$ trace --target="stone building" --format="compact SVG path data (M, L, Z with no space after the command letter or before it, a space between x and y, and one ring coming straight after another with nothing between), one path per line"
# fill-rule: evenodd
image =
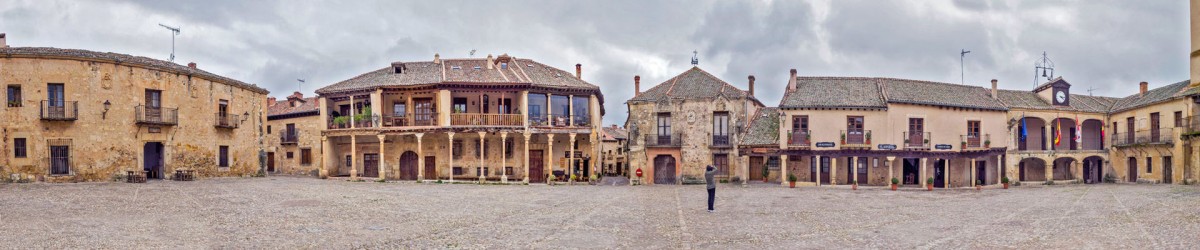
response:
M1195 104L1198 99L1197 88L1188 86L1188 80L1148 90L1148 82L1139 83L1139 93L1121 99L1115 103L1108 113L1109 132L1113 148L1110 153L1112 169L1105 169L1101 176L1112 174L1120 182L1181 183L1185 180L1194 178L1187 173L1193 173L1197 162L1188 160L1188 154L1197 154L1197 151L1185 150L1196 146L1192 139L1197 131L1196 126L1189 124L1197 113ZM1076 180L1081 175L1074 175Z
M998 95L1009 109L1006 126L1009 130L1005 138L1011 140L1014 146L1009 148L1005 156L1005 164L1003 168L1012 181L1044 182L1048 180L1061 181L1074 180L1079 178L1088 183L1100 183L1104 173L1112 172L1106 170L1109 160L1109 150L1113 144L1105 140L1104 132L1110 109L1119 102L1118 98L1071 94L1071 84L1059 77L1035 87L1032 91L998 90Z
M603 167L603 174L607 176L623 176L627 175L628 169L628 131L622 127L621 128L614 124L603 128L600 149L602 157L601 164Z
M321 132L324 128L325 122L321 120L318 98L314 97L305 98L302 93L296 92L280 101L273 97L267 99L268 109L266 128L266 143L267 153L266 172L271 173L277 173L291 175L319 176L319 170L322 163Z
M6 101L0 122L0 152L0 178L54 181L104 181L124 176L129 171L139 171L151 179L168 178L177 170L194 170L198 176L246 176L258 173L261 168L260 154L263 150L262 124L265 119L264 101L267 91L256 86L201 70L193 62L186 66L165 61L129 55L81 50L38 47L6 47L0 33L0 84L6 87Z
M631 179L636 179L636 172L640 169L643 174L640 182L650 184L675 184L690 180L701 181L707 165L712 165L718 169L717 179L728 179L734 176L734 170L743 167L737 160L741 154L733 147L741 143L738 131L744 126L749 115L764 106L753 96L754 76L749 76L749 91L741 90L697 67L692 68L653 87L644 92L640 92L640 76L635 76L636 95L626 103L629 111L626 126L629 130L629 151Z
M574 74L528 59L519 59L505 54L497 57L458 59L443 59L435 54L432 61L397 62L317 90L322 127L322 166L319 175L407 180L547 182L552 178L564 180L573 175L581 182L596 174L599 151L603 97L598 87L583 80L581 65L577 64Z

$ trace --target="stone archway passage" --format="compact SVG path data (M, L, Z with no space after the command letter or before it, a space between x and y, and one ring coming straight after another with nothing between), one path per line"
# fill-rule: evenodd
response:
M1082 161L1083 165L1083 179L1085 184L1095 184L1103 182L1103 159L1098 156L1092 156L1086 158Z
M1042 159L1036 158L1024 158L1019 163L1019 181L1045 181L1046 179L1045 173L1046 163Z
M657 155L654 160L654 184L675 184L676 182L675 178L676 160L673 156L667 155Z
M416 180L418 172L418 158L417 154L411 151L405 151L400 157L399 161L400 165L399 178L401 180Z

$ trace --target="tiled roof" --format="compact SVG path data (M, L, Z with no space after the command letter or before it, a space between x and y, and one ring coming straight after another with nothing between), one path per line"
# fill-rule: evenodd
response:
M796 77L796 89L788 91L783 96L779 105L779 108L887 108L885 103L876 78L836 77Z
M308 98L298 99L294 98L290 98L283 100L276 101L276 103L268 108L268 117L285 115L319 111L318 101L318 97L310 97ZM292 107L289 102L294 100L298 104L296 107Z
M1111 113L1115 113L1168 101L1177 97L1183 97L1194 91L1185 88L1189 85L1189 80L1185 80L1180 82L1172 84L1149 90L1144 96L1140 94L1134 94L1119 100L1111 109Z
M883 88L886 101L890 103L901 103L931 105L994 110L1007 110L1006 106L995 98L991 98L989 89L983 87L925 81L887 78L880 78L879 81Z
M607 127L603 127L604 140L623 140L628 139L628 132L626 129L619 127L605 126Z
M628 101L656 101L664 99L703 99L714 98L721 96L730 99L748 98L756 102L760 102L745 91L733 86L711 74L697 67L692 68L645 91L638 94Z
M1066 110L1096 113L1107 113L1111 108L1119 99L1118 98L1071 94L1068 107L1055 106L1038 96L1037 93L1029 91L1003 90L998 90L999 99L1010 108L1038 109L1047 110Z
M254 85L211 73L203 70L191 68L187 66L161 60L138 56L107 52L100 52L76 49L66 49L46 47L2 47L0 51L0 56L7 58L39 58L95 61L115 63L125 65L131 65L149 69L194 76L215 82L227 84L261 94L269 94L267 90Z
M777 145L779 142L779 113L777 108L771 107L765 107L760 109L751 116L748 127L741 136L741 145Z
M391 65L383 68L365 73L354 77L316 90L317 94L324 94L345 91L367 90L383 87L417 86L449 83L502 84L526 84L536 87L543 87L561 89L599 90L599 87L578 78L572 73L545 65L529 59L520 59L512 58L507 68L502 68L498 60L492 69L487 69L487 58L468 58L466 59L441 59L439 64L432 61L408 62L398 62L393 65L403 65L404 73L396 73Z

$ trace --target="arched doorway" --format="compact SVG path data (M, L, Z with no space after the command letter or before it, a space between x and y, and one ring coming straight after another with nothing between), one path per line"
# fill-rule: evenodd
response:
M1045 181L1046 179L1045 173L1046 163L1042 159L1038 158L1024 158L1019 163L1019 181Z
M143 170L145 172L147 179L163 179L164 177L163 169L164 165L164 147L162 142L148 142L144 144L143 153Z
M417 154L411 151L406 151L400 156L399 163L400 163L399 178L401 180L417 180L418 168L418 158Z
M1065 157L1054 159L1052 172L1053 176L1052 175L1053 180L1074 180L1074 175L1070 167L1077 161L1073 158Z
M1081 139L1082 143L1081 148L1083 150L1104 150L1104 143L1102 139L1102 130L1103 122L1093 119L1089 119L1082 122L1082 134Z
M1039 118L1033 117L1025 117L1021 120L1018 120L1018 130L1017 130L1019 141L1018 146L1018 150L1032 150L1036 151L1045 150L1044 146L1047 138L1045 129L1045 121Z
M676 172L676 159L670 155L657 155L654 160L654 184L675 184L676 182L675 178Z
M1086 158L1082 161L1083 165L1083 179L1085 184L1095 184L1103 182L1103 159L1099 156L1091 156Z

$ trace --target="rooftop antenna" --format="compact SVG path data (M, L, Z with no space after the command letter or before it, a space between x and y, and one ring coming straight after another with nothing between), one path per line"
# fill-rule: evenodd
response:
M470 52L469 50L469 57L473 58L473 57L476 52L475 48L474 50L473 48Z
M693 52L693 56L691 60L691 64L694 66L697 66L699 62L698 57L698 51L694 50Z
M173 27L169 26L159 23L160 26L172 31L172 51L170 55L169 61L173 62L173 60L175 57L175 38L180 32L180 28L176 27Z
M1043 57L1041 58L1041 62L1035 62L1035 81L1034 83L1035 89L1038 84L1038 70L1041 70L1041 77L1046 77L1047 81L1051 80L1054 76L1054 62L1048 59L1046 52L1043 52Z
M301 85L306 82L305 81L304 79L297 79L298 83L298 90L296 91L301 92L302 92L302 88Z
M964 59L966 54L970 53L972 51L967 51L963 48L960 52L960 84L964 84L965 86L965 75L964 71L963 62Z
M1087 89L1087 90L1089 94L1089 96L1093 96L1093 92L1094 90L1098 90L1098 88L1093 88L1095 87L1091 88Z

